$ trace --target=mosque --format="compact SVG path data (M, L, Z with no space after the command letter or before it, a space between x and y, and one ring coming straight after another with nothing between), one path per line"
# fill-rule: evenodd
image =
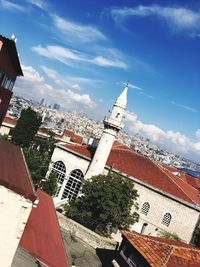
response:
M55 206L59 206L66 203L70 200L75 199L81 192L81 184L84 179L90 179L93 175L106 174L111 170L115 173L120 173L124 178L133 181L135 189L138 190L139 197L137 201L139 206L138 212L140 216L139 222L131 226L130 230L154 236L161 230L175 233L185 242L189 243L193 241L194 237L200 226L200 200L198 188L200 188L200 181L193 177L174 168L162 165L138 154L127 146L118 142L117 137L118 132L122 129L127 101L127 97L128 85L126 85L122 93L116 100L110 113L104 118L104 129L97 147L87 145L73 144L58 144L55 149L52 156L52 162L49 168L49 173L53 172L58 174L58 187L56 195L54 199Z

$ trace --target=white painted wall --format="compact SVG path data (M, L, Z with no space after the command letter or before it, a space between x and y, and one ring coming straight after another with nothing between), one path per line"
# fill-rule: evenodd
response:
M10 129L12 128L5 126L2 125L0 128L0 134L3 135L9 135Z
M61 188L60 192L58 196L54 198L54 202L56 207L62 204L68 203L67 202L67 200L61 200L61 197L65 187L66 182L70 173L75 169L78 169L82 171L84 176L88 168L89 162L89 161L85 159L75 155L57 147L56 147L53 152L51 160L52 162L50 166L49 171L51 170L51 167L53 163L57 161L61 161L65 164L66 170L66 175L65 177L66 179Z
M32 202L17 194L3 186L0 186L0 262L0 266L5 267L10 267L19 242L23 232L25 225L27 221L32 208Z
M137 211L140 215L140 219L138 223L134 224L130 229L140 233L143 223L148 223L145 229L144 234L156 235L157 233L156 228L170 232L174 232L183 240L188 243L190 242L194 230L200 214L200 212L184 205L176 201L166 197L156 192L141 185L135 183L135 187L134 188L138 190L139 198L138 197L139 210ZM163 216L167 211L172 215L172 219L169 228L161 224ZM149 202L150 208L148 215L146 216L140 213L140 210L144 202Z

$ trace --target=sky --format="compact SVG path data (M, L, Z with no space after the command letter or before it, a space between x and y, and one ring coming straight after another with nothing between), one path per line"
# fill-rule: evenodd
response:
M125 128L131 135L138 134L169 151L200 162L200 77L199 73L200 67L200 1L190 0L165 1L107 0L96 1L88 0L65 1L41 0L0 0L0 34L9 38L14 34L17 39L17 47L23 71L24 77L18 78L14 88L14 93L39 102L43 98L51 105L55 103L60 104L63 110L85 113L91 118L103 119L117 97L123 89L125 83L129 81L128 99Z

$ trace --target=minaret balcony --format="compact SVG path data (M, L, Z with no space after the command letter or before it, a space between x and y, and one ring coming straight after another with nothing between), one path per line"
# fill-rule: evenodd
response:
M118 130L122 129L123 125L122 122L113 118L109 117L106 116L103 121L105 127L113 128L117 130Z

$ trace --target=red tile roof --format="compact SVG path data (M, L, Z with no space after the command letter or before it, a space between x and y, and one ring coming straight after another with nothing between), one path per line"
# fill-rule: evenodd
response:
M82 144L83 140L83 137L79 135L75 134L71 137L71 141L75 143Z
M32 209L31 213L20 241L19 246L23 248L27 251L33 256L37 258L47 265L51 267L66 267L68 266L61 234L54 205L52 198L48 194L43 191L38 189L37 192L39 199L39 203L37 207Z
M70 137L73 137L74 133L73 131L66 129L65 129L63 133L63 135L66 135Z
M122 231L122 234L125 239L129 241L129 242L147 261L152 267L158 267L162 266L171 267L185 267L187 266L196 267L200 266L200 250L192 246L179 241L167 240L167 239L149 236L143 235L137 233L133 233L125 231Z
M0 140L0 185L2 185L15 192L34 202L37 198L34 187L25 162L21 148L6 141Z
M200 199L197 191L192 185L188 183L183 179L174 175L168 169L153 161L145 157L138 154L125 145L118 142L114 142L111 152L109 156L106 164L114 169L126 174L139 180L142 182L169 194L187 202L194 204L200 204ZM91 151L89 147L84 146L68 145L64 145L65 148L89 158L89 159L93 157L94 151Z
M3 123L12 124L10 125L16 126L17 122L17 120L10 117L5 117L3 121Z

